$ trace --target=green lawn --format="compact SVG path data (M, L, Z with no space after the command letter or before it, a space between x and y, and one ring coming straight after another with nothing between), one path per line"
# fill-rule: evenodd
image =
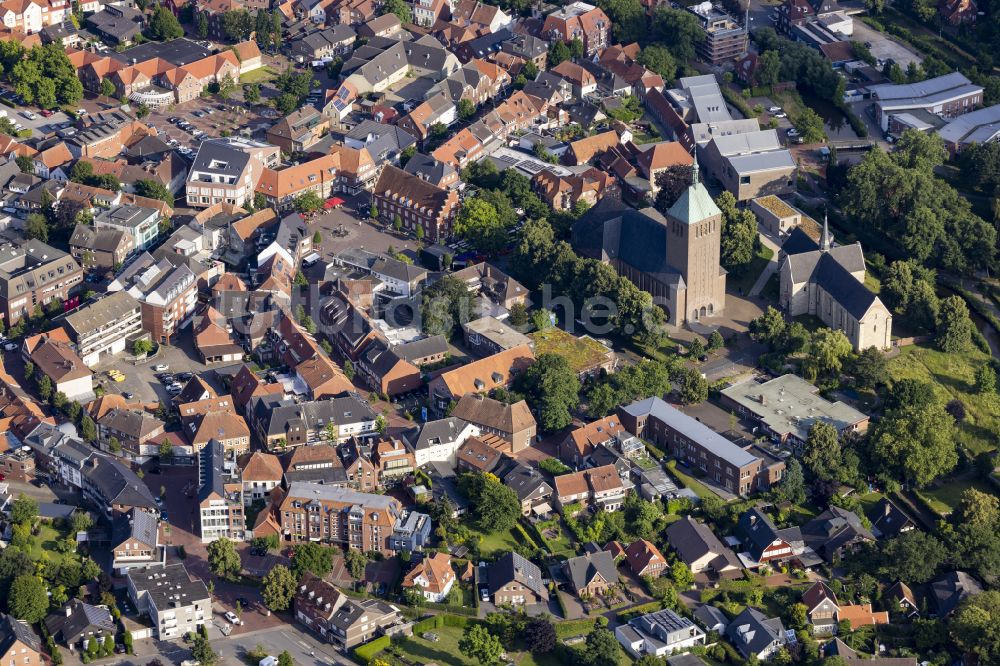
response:
M462 654L458 647L463 631L460 627L442 627L430 631L439 637L435 643L420 637L414 636L394 642L394 646L402 652L402 656L411 663L422 664L436 663L440 666L478 666L479 662ZM533 655L525 651L511 651L507 653L509 661L520 666L557 666L561 663L552 655ZM593 620L588 620L589 625L585 630L567 634L586 633L593 624ZM383 659L390 656L384 653L378 656ZM556 627L558 631L562 623L557 623ZM629 660L621 663L631 663Z
M967 449L974 455L997 449L996 433L1000 431L1000 397L996 393L982 394L977 393L974 386L974 370L989 361L989 356L975 348L960 354L948 354L923 345L903 347L899 356L890 360L890 373L893 380L912 378L932 383L936 394L945 402L955 399L960 400L965 407L967 416L958 426L956 439L959 445Z
M917 492L931 509L943 516L950 514L958 505L962 494L968 489L972 488L988 494L996 494L997 489L989 483L976 479L959 479L957 480L947 480L939 488L921 490Z
M879 492L871 492L873 493L857 494L855 496L859 501L863 509L864 514L868 516L875 507L885 496Z
M682 485L690 489L701 498L718 498L720 497L707 486L690 476L678 470L676 462L672 460L667 463L668 470L680 481Z
M240 76L240 84L263 83L272 80L278 76L278 72L269 67L265 66L241 75Z
M746 296L775 253L768 247L761 245L759 250L749 264L727 276L727 286L729 291Z
M557 518L552 521L547 522L545 527L539 526L539 530L544 533L548 528L555 527L559 529L559 536L553 539L546 537L547 541L553 552L553 555L571 557L576 555L576 549L573 537L560 518Z
M45 560L55 563L65 560L75 561L79 559L75 552L63 554L57 550L57 542L66 537L69 533L57 531L50 522L43 521L39 523L39 533L34 538L34 544L27 550L32 558L38 560Z

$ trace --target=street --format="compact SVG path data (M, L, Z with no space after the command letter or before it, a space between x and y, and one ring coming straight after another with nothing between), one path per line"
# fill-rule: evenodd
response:
M220 664L245 664L244 655L259 644L265 646L269 655L276 656L286 649L290 653L297 666L354 665L353 661L333 649L331 645L321 642L311 635L301 630L297 626L289 624L274 628L219 639L211 642L212 647L220 657Z

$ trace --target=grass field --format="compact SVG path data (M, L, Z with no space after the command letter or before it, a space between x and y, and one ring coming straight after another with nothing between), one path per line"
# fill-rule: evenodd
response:
M546 353L552 353L564 357L575 372L579 373L592 368L605 361L608 350L601 343L589 338L578 338L557 327L552 327L545 330L533 332L529 336L535 343L535 352L536 356Z
M39 526L39 533L35 536L33 545L27 549L33 559L48 561L54 563L60 563L65 560L78 561L79 557L75 551L71 553L61 553L57 548L58 541L66 537L68 533L57 531L50 522L40 521Z
M737 272L731 273L727 278L727 287L731 292L740 294L747 295L774 254L773 250L763 245L762 244L759 250L749 264L744 267Z
M996 494L997 489L989 483L976 479L946 480L939 488L917 491L931 509L943 516L950 514L958 505L962 494L967 490L971 488L990 494Z
M674 475L681 483L684 486L690 489L701 498L716 498L720 497L708 487L692 477L678 470L676 461L670 460L667 464L670 474Z
M974 370L989 361L989 356L975 348L960 354L946 354L923 344L903 348L899 356L890 361L890 373L893 380L912 378L932 383L936 394L945 402L955 399L960 400L965 407L967 415L964 421L958 425L956 439L959 445L967 449L974 455L997 449L996 433L1000 430L1000 397L997 393L977 394L974 384Z
M502 532L494 532L489 534L478 532L482 538L480 544L481 556L488 558L495 552L507 552L513 550L519 543L512 530L507 530Z
M267 66L240 75L240 84L263 83L272 80L278 76L278 72Z
M419 664L437 663L441 666L477 666L479 662L462 654L458 646L464 630L456 627L440 627L429 632L437 635L438 640L433 642L417 636L409 637L394 643L409 662ZM508 652L509 661L520 666L554 666L560 662L550 655L534 656L526 652Z

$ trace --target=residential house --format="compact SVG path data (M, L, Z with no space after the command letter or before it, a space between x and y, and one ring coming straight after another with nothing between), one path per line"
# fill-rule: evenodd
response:
M539 470L529 465L517 463L501 477L503 484L513 489L517 495L524 516L545 516L552 512L551 504L553 489Z
M591 455L598 446L605 446L612 447L616 440L632 436L625 428L616 414L602 418L583 424L573 429L559 445L559 458L568 465L575 468L581 467L589 460Z
M493 303L507 310L517 304L527 305L529 293L527 289L517 281L492 264L482 262L473 264L452 273L451 277L464 282L468 290L478 296L484 297Z
M287 460L283 478L286 487L296 482L318 483L343 487L348 487L348 479L337 448L330 444L317 443L312 445L298 447L293 450L289 459Z
M872 533L855 513L837 506L832 506L802 526L801 531L806 545L830 563L837 563L845 552L852 552L864 543L873 543L875 539Z
M639 577L648 576L657 577L665 573L667 569L667 561L656 545L646 539L638 539L630 544L624 551L625 560L633 574Z
M344 145L357 151L365 148L376 164L389 163L397 164L400 153L404 150L416 144L417 139L402 128L394 125L389 125L371 120L364 120L344 135Z
M159 543L159 519L156 513L133 509L127 513L127 520L123 517L112 522L111 535L112 568L116 575L124 575L130 568L151 566L166 563L166 548Z
M790 527L779 530L767 514L757 507L752 507L740 515L735 532L743 547L754 561L762 564L774 561L784 561L801 552L804 546L801 532L798 527Z
M890 612L897 611L906 617L911 618L919 616L921 612L911 588L900 581L898 581L886 589L883 595L883 599L887 600L891 604L895 604L895 608L889 606Z
M36 307L44 307L54 300L67 301L77 291L83 279L83 271L73 257L36 239L29 239L19 246L7 246L0 249L0 317L8 330L24 318L32 315Z
M266 137L268 142L279 147L286 153L303 152L319 142L323 135L329 128L329 119L323 116L314 106L307 105L278 120L267 131Z
M129 467L118 459L94 452L81 464L79 472L81 480L83 498L110 519L134 509L142 511L159 513L159 509L150 490Z
M403 624L402 615L397 607L377 599L351 600L331 584L308 572L300 582L294 598L295 619L300 622L342 651L346 652L382 634L391 635L394 626Z
M480 429L476 426L453 416L442 419L429 421L405 434L410 448L414 451L416 466L421 467L429 463L440 462L453 468L457 463L457 451L469 438L480 434Z
M516 553L510 552L503 555L488 568L487 578L488 592L491 601L498 606L506 604L518 606L546 603L549 597L548 590L543 582L541 570L534 564Z
M177 405L183 432L194 452L199 452L212 441L217 441L224 449L227 454L240 455L250 450L250 429L245 419L236 412L230 394Z
M605 595L618 584L619 580L617 569L613 556L607 551L594 548L588 548L585 554L570 558L563 562L563 571L575 594L582 598L591 598Z
M329 441L334 442L343 442L353 437L369 437L376 434L375 422L378 416L369 405L355 397L345 397L298 403L277 395L270 395L251 400L248 419L256 436L268 449L293 447Z
M595 168L591 168L579 173L571 173L565 176L559 175L552 169L546 169L541 171L532 178L533 187L542 199L556 210L574 210L579 202L592 207L605 196L614 197L621 196L615 177L607 172Z
M124 406L112 408L95 420L99 442L105 450L112 450L112 440L116 440L121 448L120 454L141 463L158 454L159 444L163 439L166 423L145 411Z
M806 608L807 617L814 634L836 634L838 620L837 617L840 607L835 594L824 582L816 582L803 592L801 602Z
M615 636L624 649L637 659L649 654L655 657L663 657L699 645L705 645L706 634L689 619L679 615L669 608L634 617L626 624L619 625L615 630Z
M154 243L159 233L159 224L161 216L158 210L131 205L121 205L102 210L94 217L94 225L97 230L106 229L121 231L131 236L133 247L138 250L146 250Z
M108 228L98 229L92 226L77 224L69 241L71 255L85 268L96 268L108 271L123 264L128 257L135 249L133 236L120 229Z
M262 500L265 504L269 501L271 491L280 486L284 472L280 460L276 455L258 451L240 456L238 462L239 474L242 484L242 493L244 504L248 505ZM303 449L295 449L299 451Z
M67 340L57 340L50 337L43 340L31 353L30 359L38 373L51 381L52 391L64 394L69 400L84 401L94 396L93 383L93 374ZM66 337L61 328L57 330L63 335L59 337Z
M427 554L405 575L402 584L404 590L413 589L428 601L434 603L441 603L447 600L448 595L456 581L456 576L452 568L450 555L438 552Z
M626 489L616 467L612 464L604 466L555 477L554 482L556 505L560 510L565 510L569 507L577 507L577 512L592 506L607 512L618 511L624 504Z
M883 498L876 505L868 517L872 524L871 532L878 538L891 538L912 530L916 528L916 524L898 505L888 498Z
M528 346L522 345L444 372L428 382L428 389L433 408L443 412L452 401L457 402L463 396L469 393L487 393L496 387L509 387L515 377L526 369L534 360L534 355Z
M612 23L605 13L599 8L578 0L547 16L541 31L544 39L568 42L578 39L582 41L585 55L591 56L610 46Z
M338 24L308 33L292 41L289 45L290 53L294 56L300 56L305 59L312 61L327 57L344 56L352 50L358 34L351 26Z
M753 656L761 660L767 660L785 645L786 641L784 629L780 618L768 618L758 610L748 606L743 612L733 619L726 631L727 637L737 650L746 658Z
M253 202L255 190L265 167L272 168L277 165L279 149L265 144L240 140L215 139L202 142L192 164L187 181L186 192L188 206L202 208L225 202L239 206L249 205Z
M126 574L129 598L139 614L148 615L152 625L152 635L159 640L169 640L179 638L195 631L212 620L212 606L211 597L204 583L199 579L192 580L182 562L161 566L132 569Z
M458 472L495 473L504 459L503 449L509 448L509 444L497 436L488 434L469 436L457 450L455 467Z
M465 344L474 354L480 357L486 357L524 345L533 347L534 343L531 338L502 321L490 316L484 316L477 319L471 320L462 324Z
M29 625L25 622L4 614L0 619L0 661L5 664L14 664L26 666L42 666L50 662L43 652L41 641ZM7 10L8 17L11 10Z
M946 618L951 615L963 600L983 592L982 586L969 574L959 571L952 571L943 575L931 583L931 595L933 599L937 617Z
M482 432L495 434L510 443L510 453L517 453L529 447L536 433L536 422L526 402L522 400L512 405L477 394L468 394L460 398L451 415L475 426Z
M71 599L58 610L47 616L44 620L45 628L56 644L66 647L73 651L84 652L91 637L102 644L107 637L113 638L116 633L116 624L106 606L97 606L88 604L78 599ZM16 659L17 664L33 662L25 659ZM16 663L12 659L10 663Z
M918 660L916 656L902 657L893 657L879 656L870 658L859 654L839 638L835 638L823 646L823 658L839 657L846 666L917 666Z
M685 562L694 574L709 574L716 577L729 578L739 575L741 570L740 562L734 553L718 539L709 527L689 516L669 525L665 533L667 541L677 552L681 561Z
M429 545L432 532L432 522L429 515L411 510L405 513L403 519L397 523L390 538L392 550L396 552L422 552L425 546Z

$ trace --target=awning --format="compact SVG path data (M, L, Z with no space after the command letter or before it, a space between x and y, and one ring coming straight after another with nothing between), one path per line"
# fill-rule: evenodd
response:
M330 209L338 207L344 204L345 200L341 198L337 197L333 197L326 200L324 204L324 209Z
M541 516L547 515L552 512L552 508L549 503L545 502L536 506L532 508L532 512L536 515Z

